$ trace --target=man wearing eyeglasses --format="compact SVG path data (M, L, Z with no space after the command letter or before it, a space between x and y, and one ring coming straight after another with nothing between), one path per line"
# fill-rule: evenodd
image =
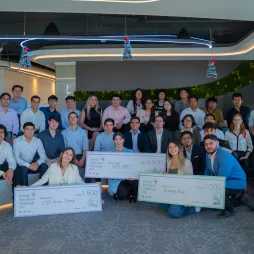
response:
M185 157L191 161L192 162L193 170L194 175L204 175L205 165L205 161L206 159L204 150L200 148L200 147L193 144L193 142L192 133L189 131L185 131L181 133L181 142L183 146L183 150Z

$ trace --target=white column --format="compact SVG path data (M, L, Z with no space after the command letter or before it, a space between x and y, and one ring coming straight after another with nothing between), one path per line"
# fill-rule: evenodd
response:
M76 91L76 63L74 62L57 62L56 64L55 62L56 68L56 76L55 89L55 93L58 98L58 102L57 106L58 110L59 110L65 107L65 98L70 95L74 95L74 91Z
M5 84L4 79L4 69L0 69L0 93L1 95L4 91L5 93L4 84Z

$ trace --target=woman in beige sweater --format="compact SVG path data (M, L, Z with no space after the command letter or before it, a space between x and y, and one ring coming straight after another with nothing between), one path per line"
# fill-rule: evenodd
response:
M179 144L175 142L170 142L168 146L167 155L167 170L166 174L176 174L189 175L193 175L193 169L191 161L184 157L183 150L182 146ZM178 218L187 215L193 214L200 211L200 208L191 206L192 207L188 207L181 205L173 205L175 204L168 205L164 204L166 205L161 205L164 209L168 211L168 216L174 218Z

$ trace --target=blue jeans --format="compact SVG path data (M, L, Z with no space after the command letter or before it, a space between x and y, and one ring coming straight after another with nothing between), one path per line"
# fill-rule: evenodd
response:
M167 211L168 212L168 216L172 218L178 218L183 217L183 216L192 214L196 213L196 208L194 207L186 207L181 205L177 205L171 204L173 205L163 204L159 204L159 205L162 209Z
M40 178L42 177L47 170L48 169L48 165L46 163L42 163L39 167L35 172L30 170L30 169L24 166L18 166L20 169L20 176L21 174L20 184L23 185L28 186L28 173L30 173L34 174L38 173L40 174Z

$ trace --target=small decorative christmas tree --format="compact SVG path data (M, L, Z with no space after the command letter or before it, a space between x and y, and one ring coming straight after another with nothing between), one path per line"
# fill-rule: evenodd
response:
M22 51L21 56L19 62L19 67L22 68L27 68L25 69L31 68L31 63L27 53L29 50L29 48L25 47L21 49L23 50Z
M133 58L131 48L132 48L130 44L130 42L128 38L129 37L124 37L124 49L122 59L122 61L128 61L133 60Z
M215 65L216 60L214 59L212 59L208 64L207 76L207 78L210 78L217 79L217 74L216 70Z

